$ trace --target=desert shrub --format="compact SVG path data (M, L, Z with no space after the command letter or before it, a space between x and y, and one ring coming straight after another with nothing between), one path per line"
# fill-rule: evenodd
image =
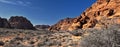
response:
M4 42L2 41L0 41L0 46L3 46L4 44Z
M118 40L120 37L117 37L120 36L120 33L119 36L118 34L116 34L120 32L118 28L118 25L116 26L109 27L108 29L95 30L89 31L88 30L89 34L88 36L84 36L81 41L80 44L81 47L118 47L116 46L120 47L117 45L120 44L116 42L120 42L120 40Z
M43 46L46 44L44 43L40 43L40 41L37 45L38 47Z
M20 37L15 37L15 40L19 40L22 41L24 39Z
M84 31L80 29L77 29L79 30L75 30L70 32L69 33L75 36L82 36L84 33Z
M81 46L84 47L112 47L114 43L114 36L113 32L109 31L97 31L93 33L92 33L88 36L84 38L83 39L81 42ZM103 34L103 32L104 32L104 33ZM110 34L110 32L111 32L111 33Z
M30 44L34 44L35 42L34 41L30 41Z

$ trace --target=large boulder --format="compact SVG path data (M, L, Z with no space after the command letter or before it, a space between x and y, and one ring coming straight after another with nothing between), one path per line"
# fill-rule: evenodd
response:
M10 28L11 27L8 21L6 20L8 19L2 18L0 16L0 28Z
M48 29L51 31L56 31L63 30L67 30L71 31L77 29L93 28L97 25L100 25L98 23L100 22L97 22L104 18L101 17L111 18L118 17L120 16L120 0L97 0L92 6L88 8L79 16L75 18L70 18L73 20L66 19L68 20L65 19L61 22L59 22L53 25ZM65 22L68 21L72 21L68 23ZM120 23L118 18L118 21L115 21Z
M12 16L11 18L10 16L9 22L12 28L21 29L35 29L32 24L27 18L20 16Z

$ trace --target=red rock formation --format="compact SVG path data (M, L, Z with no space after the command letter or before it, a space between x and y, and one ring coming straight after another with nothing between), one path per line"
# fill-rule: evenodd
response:
M2 18L0 16L0 28L10 28L11 27L7 20L8 19Z
M24 17L20 16L12 16L9 20L9 22L12 28L23 29L35 29L30 21Z
M69 26L70 26L73 21L73 18L67 18L60 20L58 23L50 27L49 30L56 31L63 30L67 30Z
M71 20L67 19L63 19L63 20L50 27L49 30L52 31L67 30L71 31L76 29L80 29L91 28L95 27L99 20L101 20L102 17L112 18L120 16L120 8L119 10L120 6L120 0L97 0L92 6L88 8L79 16L75 18L71 18ZM68 22L69 21L71 22Z

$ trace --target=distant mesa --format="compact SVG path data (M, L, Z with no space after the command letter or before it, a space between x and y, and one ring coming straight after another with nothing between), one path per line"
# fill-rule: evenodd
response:
M26 18L22 16L12 16L11 18L10 16L9 22L12 28L21 29L35 29L30 21Z
M35 25L34 27L37 29L47 29L51 26L47 25Z
M93 28L99 25L101 26L100 24L97 23L100 23L100 20L102 20L103 19L103 17L106 17L106 18L113 19L113 18L117 17L117 18L120 17L120 0L98 0L92 6L86 9L81 15L75 18L65 18L66 19L60 20L59 22L53 25L49 29L50 31L60 31L60 30L68 30L68 31L76 30L77 29ZM120 20L120 18L118 19L118 21L116 20L116 22L119 22L120 23L119 19ZM108 20L107 22L109 22ZM102 25L104 25L103 23ZM105 19L105 18L104 19ZM106 24L106 23L105 23Z

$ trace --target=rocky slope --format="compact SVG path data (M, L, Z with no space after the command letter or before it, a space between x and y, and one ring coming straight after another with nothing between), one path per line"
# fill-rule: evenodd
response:
M20 16L12 16L11 18L10 16L9 22L12 28L21 29L35 29L30 21L24 17Z
M60 21L54 25L49 28L50 31L54 31L65 30L71 31L77 29L93 28L95 27L102 26L102 24L97 24L100 22L97 22L103 18L103 17L107 18L111 18L118 17L120 16L120 8L119 10L120 6L120 0L97 0L92 6L88 8L79 16L75 18L67 18ZM120 24L120 19L116 19L118 20L115 20L117 24Z

